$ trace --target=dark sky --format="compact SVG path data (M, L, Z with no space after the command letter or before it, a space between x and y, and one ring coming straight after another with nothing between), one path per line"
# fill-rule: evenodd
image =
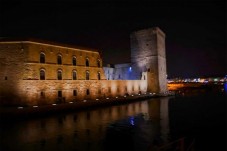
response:
M153 1L149 0L127 1L110 1L106 0L99 1L83 0L79 1L61 0L40 0L20 1L0 0L0 37L29 37L64 43L100 49L102 50L104 63L121 63L130 62L130 33L136 30L158 26L166 33L167 73L169 77L191 77L204 76L223 75L227 74L226 67L226 28L226 6L225 2L217 0L157 0Z

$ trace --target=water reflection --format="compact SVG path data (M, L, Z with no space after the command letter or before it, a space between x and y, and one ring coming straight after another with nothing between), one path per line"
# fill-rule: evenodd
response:
M68 114L20 122L13 124L1 124L0 146L0 150L16 150L30 151L43 150L41 151L50 150L60 151L62 150L73 151L86 150L91 151L98 150L96 151L105 150L123 150L121 149L130 150L146 150L150 147L154 147L156 144L167 141L168 131L168 98L162 98L160 99L152 99L140 102L136 102L122 105L95 109L93 110L76 112Z

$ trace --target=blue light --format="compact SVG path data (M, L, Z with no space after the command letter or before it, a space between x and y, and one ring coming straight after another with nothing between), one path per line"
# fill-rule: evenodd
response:
M132 71L132 67L129 67L129 71L131 72Z
M134 125L134 117L130 117L130 124L133 125Z
M227 83L224 84L224 90L226 94L227 92Z

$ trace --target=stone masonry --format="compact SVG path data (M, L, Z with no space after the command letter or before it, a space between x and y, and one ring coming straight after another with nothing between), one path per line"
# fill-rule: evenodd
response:
M107 81L102 66L102 60L97 50L92 50L77 48L70 46L66 46L59 44L54 44L46 42L42 42L31 40L14 41L7 40L9 41L0 41L0 105L42 105L47 104L68 102L73 101L92 100L99 98L114 97L127 94L144 93L147 91L146 80L117 80Z
M134 32L130 35L131 43L131 63L118 64L113 67L103 67L101 58L98 50L88 49L51 42L27 39L23 40L0 40L0 105L41 105L57 103L61 103L75 101L90 101L98 99L136 94L149 92L156 93L163 93L167 91L166 67L165 44L165 34L157 27L155 28L145 29Z

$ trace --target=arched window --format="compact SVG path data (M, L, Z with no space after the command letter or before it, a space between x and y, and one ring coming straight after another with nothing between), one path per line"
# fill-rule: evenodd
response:
M100 67L101 67L101 64L99 58L97 61L97 66Z
M98 78L99 81L101 78L100 72L98 72L98 76L97 74Z
M77 80L77 74L75 70L73 70L72 74L72 78L73 80Z
M45 55L42 51L40 54L40 63L45 63Z
M59 54L57 58L57 64L62 64L62 56Z
M45 71L46 70L42 69L40 71L40 80L45 80Z
M90 90L88 88L86 91L87 96L88 95L90 95Z
M77 96L77 90L73 90L73 96Z
M89 60L90 59L86 58L86 66L89 66Z
M62 70L59 69L57 72L57 78L58 80L62 80Z
M86 80L89 80L89 71L86 71Z
M76 66L77 62L76 63L76 58L77 57L73 56L72 61L73 66Z

